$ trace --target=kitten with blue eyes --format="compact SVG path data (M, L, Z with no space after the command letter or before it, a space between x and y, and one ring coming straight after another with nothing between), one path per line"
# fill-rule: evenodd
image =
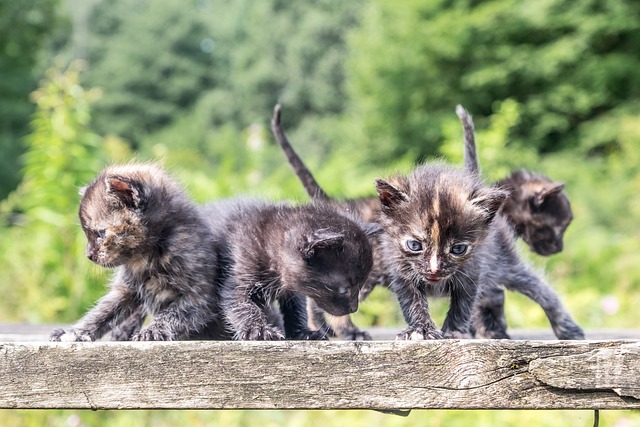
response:
M499 189L484 187L476 177L443 163L429 163L420 166L407 176L398 176L385 180L376 180L376 187L381 205L380 223L386 232L382 235L381 250L388 282L398 299L408 327L398 335L398 339L468 338L472 335L471 320L476 297L495 279L490 271L498 259L497 250L500 239L500 228L494 226L496 214L507 196L506 192ZM450 308L440 331L429 314L428 296L449 296Z
M50 341L94 341L112 330L115 339L153 340L204 339L230 339L222 318L216 282L219 271L218 253L219 249L202 211L189 200L180 186L155 164L128 164L110 166L104 170L83 191L79 212L80 222L87 239L86 255L93 262L103 267L116 269L108 292L86 315L70 328L53 330ZM142 329L142 321L148 313L154 317L148 326Z

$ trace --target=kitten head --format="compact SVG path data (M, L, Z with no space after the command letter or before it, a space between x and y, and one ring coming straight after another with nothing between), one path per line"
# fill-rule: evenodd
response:
M182 199L182 190L158 166L147 164L128 164L108 167L100 173L94 181L80 191L82 196L79 211L79 216L82 228L87 238L86 254L89 259L99 265L110 268L125 264L140 256L144 256L148 251L150 246L158 240L159 230L167 219L163 212L173 204L171 199Z
M513 225L518 236L522 237L534 252L546 256L560 252L563 248L563 235L573 218L569 200L563 190L565 185L553 181L541 175L527 171L517 171L498 184L511 191L511 195L503 207L503 213Z
M395 264L397 272L403 279L415 284L426 283L435 284L449 278L461 269L488 235L492 221L508 194L505 190L484 187L475 175L438 163L422 165L407 177L396 177L389 180L376 180L376 186L382 207L381 222L385 230L384 244L386 255Z
M327 209L321 209L318 217L306 224L302 233L292 228L287 234L288 246L294 249L297 262L290 264L294 267L287 273L287 287L301 293L315 301L319 307L331 315L340 316L355 312L358 308L358 295L372 267L373 261L372 250L367 236L381 232L381 228L375 224L371 226L359 224Z

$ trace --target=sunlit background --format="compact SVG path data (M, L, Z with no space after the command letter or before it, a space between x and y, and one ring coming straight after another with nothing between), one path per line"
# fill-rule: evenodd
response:
M314 0L196 0L0 0L0 273L0 322L67 323L78 319L103 293L110 273L91 264L84 256L85 239L77 222L78 190L106 164L131 160L159 160L167 166L198 203L239 194L304 202L307 198L268 131L274 103L282 103L284 124L293 144L328 193L340 198L375 194L373 180L437 157L461 164L463 135L453 108L460 102L474 115L481 168L487 182L496 181L515 169L528 168L565 183L576 218L567 231L564 251L547 259L533 255L522 245L522 252L544 273L583 328L636 328L640 323L640 54L640 3L633 0L520 1L516 0ZM2 426L213 425L316 425L585 426L594 422L589 411L416 411L406 419L372 412L135 411L131 412L3 411ZM403 322L396 301L386 289L378 289L362 305L355 319L360 326L399 326ZM519 328L550 328L542 310L523 296L507 294L509 326ZM602 412L606 426L640 426L637 412ZM441 322L445 306L438 305L436 316Z

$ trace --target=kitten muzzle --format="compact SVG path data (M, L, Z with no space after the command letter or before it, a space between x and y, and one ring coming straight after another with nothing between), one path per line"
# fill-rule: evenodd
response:
M432 283L436 283L446 278L444 277L446 276L442 276L431 274L426 274L425 277L427 280L428 281Z

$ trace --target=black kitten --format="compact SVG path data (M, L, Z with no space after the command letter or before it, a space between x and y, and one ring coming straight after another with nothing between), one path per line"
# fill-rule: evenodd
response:
M316 205L292 206L285 204L270 204L258 201L236 200L215 203L205 207L210 218L215 218L216 239L224 249L220 255L224 270L220 279L223 310L236 339L262 340L295 339L320 339L325 337L323 331L311 331L307 325L305 296L310 298L325 311L337 316L355 312L358 307L358 293L372 266L372 252L366 235L380 233L380 227L376 225L366 228L349 219L327 206ZM284 334L269 321L265 311L275 300L280 306L284 323Z
M522 238L532 251L540 255L547 256L560 252L563 248L563 235L573 218L570 202L564 191L564 185L537 173L521 170L512 173L506 178L495 184L510 191L510 196L505 203L501 211L513 227L518 237ZM465 145L464 163L465 169L473 173L480 174L476 149L473 123L471 117L462 106L458 105L455 110L463 124Z
M84 189L79 211L80 222L88 241L86 251L87 257L95 263L107 268L117 268L108 293L81 319L71 328L54 330L49 338L53 341L94 341L114 328L124 326L125 332L118 332L119 338L127 338L133 333L132 340L168 340L228 337L219 314L220 308L215 282L218 272L218 249L210 229L200 210L188 200L183 190L160 168L151 164L129 164L108 167L90 184ZM151 314L154 318L148 326L140 330L145 314Z
M508 198L495 225L499 228L497 249L499 256L488 272L492 280L486 280L481 294L476 304L475 325L479 336L491 338L508 338L506 320L504 314L504 293L503 286L510 290L519 292L534 300L543 308L557 337L561 339L584 339L584 334L580 327L574 322L555 293L542 278L522 260L513 247L514 235L507 221L512 220L515 214L521 223L534 218L524 213L530 211L533 207L525 207L521 200L522 194L529 193L527 182L521 181L508 187L517 193ZM475 139L472 118L462 106L458 105L455 110L463 125L465 145L465 170L478 177L479 171L475 145ZM541 198L542 204L556 207L557 198L550 195L560 190L556 190ZM540 214L538 218L550 218L549 215ZM569 223L563 221L562 232ZM559 203L563 207L568 207L568 200L566 205Z

